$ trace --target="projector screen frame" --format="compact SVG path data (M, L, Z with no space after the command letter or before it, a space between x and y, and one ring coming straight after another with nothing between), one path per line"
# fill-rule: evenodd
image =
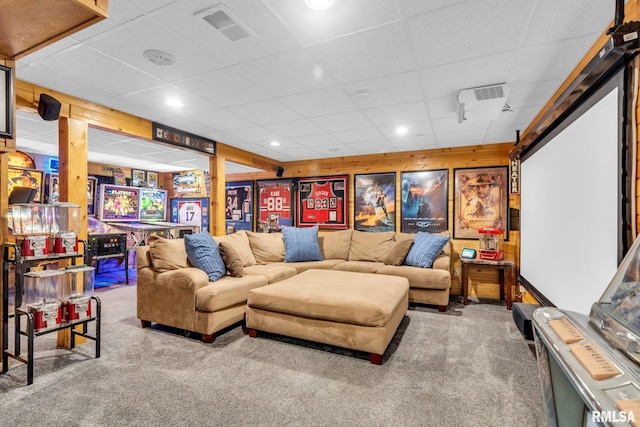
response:
M536 136L513 150L511 157L524 162L587 111L614 88L618 86L618 110L620 114L618 122L618 144L617 155L618 165L617 182L618 186L617 263L619 264L630 247L634 239L635 228L632 223L633 213L633 152L632 145L636 142L628 140L635 134L631 128L635 123L632 116L636 112L633 103L633 65L629 64L634 55L627 55L619 49L613 48L607 51L603 48L602 55L592 60L549 109L532 127L532 132ZM555 306L552 302L520 273L517 281L534 296L542 305Z

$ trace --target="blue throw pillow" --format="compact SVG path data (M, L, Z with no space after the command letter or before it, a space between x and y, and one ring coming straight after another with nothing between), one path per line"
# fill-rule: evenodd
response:
M318 240L318 226L314 226L306 228L283 227L282 230L285 248L285 255L284 262L289 262L312 261L323 260Z
M450 239L450 236L447 236L432 234L425 232L418 232L414 238L414 242L405 260L405 264L407 265L425 268L431 268L436 257L440 254L444 247Z
M204 231L196 234L185 234L184 239L186 252L189 260L193 266L202 270L207 274L210 281L213 282L226 275L226 268L219 252L217 244L213 237L208 232Z

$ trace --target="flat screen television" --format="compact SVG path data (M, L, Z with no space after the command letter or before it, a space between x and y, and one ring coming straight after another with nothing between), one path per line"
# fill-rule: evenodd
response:
M167 191L165 190L146 188L140 188L140 220L150 220L165 221L166 217L168 200L167 195Z
M140 188L132 187L119 186L107 184L102 184L99 190L99 205L98 218L102 221L136 221L140 219L139 201L140 199Z

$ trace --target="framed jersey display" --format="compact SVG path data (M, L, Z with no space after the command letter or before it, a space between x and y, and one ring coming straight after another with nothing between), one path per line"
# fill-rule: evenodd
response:
M242 181L238 182L227 182L225 188L225 208L226 228L233 227L233 231L242 230L253 231L253 181Z
M278 179L276 180L264 180L256 181L257 185L258 198L257 207L257 230L262 232L279 231L282 226L293 226L294 211L293 179Z
M201 231L209 231L209 217L208 213L209 205L209 198L175 198L171 200L171 222L189 225L199 226Z
M318 225L320 229L348 229L347 209L348 203L348 175L340 175L334 176L300 178L298 182L297 213L297 226L303 227L308 226Z

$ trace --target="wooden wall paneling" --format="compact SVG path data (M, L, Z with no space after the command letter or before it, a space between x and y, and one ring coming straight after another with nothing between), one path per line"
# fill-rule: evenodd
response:
M283 163L285 177L295 177L348 174L350 187L348 212L350 228L352 228L354 203L353 174L391 172L396 172L396 189L400 184L400 172L411 171L445 169L449 169L449 200L448 204L449 218L449 231L453 230L453 169L460 168L494 166L507 166L509 162L509 153L514 143L510 143L408 152L323 159L308 161ZM459 260L460 251L465 247L479 249L479 240L452 240L452 294L460 294L460 280L461 264ZM476 286L481 297L493 298L498 290L498 275L482 276L482 286ZM512 260L516 258L519 236L519 232L509 232L509 239L505 244L506 258ZM227 180L245 180L268 179L276 177L271 171L262 173L238 174L227 176ZM396 190L396 231L400 232L400 218L401 194ZM509 206L520 203L514 196L510 196Z

